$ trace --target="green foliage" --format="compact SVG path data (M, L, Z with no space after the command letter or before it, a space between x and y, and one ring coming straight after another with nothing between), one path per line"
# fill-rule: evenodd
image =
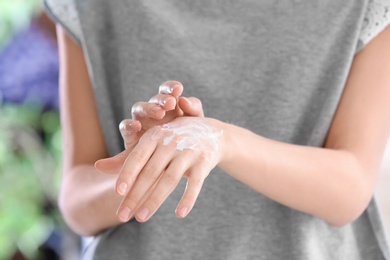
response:
M16 32L26 27L30 23L31 17L35 15L41 8L41 0L0 0L0 51L4 47L12 35Z
M60 171L61 143L61 134L58 113L52 111L44 112L38 105L26 104L21 106L7 105L2 107L0 113L0 259L7 259L17 247L30 259L34 259L37 252L37 247L47 238L54 226L62 225L58 211L44 212L44 207L48 202L55 205Z

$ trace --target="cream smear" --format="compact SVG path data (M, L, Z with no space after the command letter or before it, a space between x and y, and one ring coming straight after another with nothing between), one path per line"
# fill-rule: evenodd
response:
M176 142L176 150L182 151L186 149L201 151L206 153L217 151L219 146L219 139L223 132L224 131L218 131L213 127L207 123L204 119L190 119L184 118L182 119L177 119L174 121L160 126L152 136L152 139L156 140L160 138L162 133L163 139L163 145L168 145L172 142Z

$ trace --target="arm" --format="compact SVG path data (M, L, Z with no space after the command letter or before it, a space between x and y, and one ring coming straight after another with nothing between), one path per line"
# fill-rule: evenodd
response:
M322 218L331 224L339 226L352 222L364 211L372 196L379 169L382 156L390 128L390 49L388 44L390 40L390 28L387 28L356 56L340 103L329 132L325 145L325 149L299 146L272 141L252 134L244 130L232 126L228 126L233 134L229 135L233 144L240 142L228 157L220 166L233 176L272 199L293 208ZM255 144L263 149L256 149L255 154L248 154L244 151ZM262 158L259 163L256 158ZM242 165L248 167L242 170Z
M117 208L122 200L115 193L114 189L117 176L101 174L93 166L96 160L106 157L107 153L96 109L94 96L84 58L81 48L69 38L59 26L57 30L60 53L60 81L61 121L63 133L64 150L63 155L63 172L59 200L59 207L67 224L77 233L81 235L94 235L106 228L114 226L118 224L115 214Z
M317 148L294 145L266 139L247 130L212 119L205 119L205 123L216 129L222 129L224 133L220 139L220 148L206 160L202 160L200 155L192 151L172 152L176 147L163 144L164 134L157 140L153 131L146 132L129 156L118 179L117 186L123 181L128 183L129 188L119 209L129 208L131 213L136 210L134 206L138 204L141 196L155 181L159 183L137 212L136 218L140 221L147 221L154 213L184 175L188 180L188 188L177 208L178 217L184 217L192 207L209 170L217 164L230 175L268 197L291 208L319 217L336 226L341 226L353 221L364 211L372 196L382 155L390 128L390 103L387 99L390 95L390 49L388 45L390 38L390 27L378 36L362 51L356 55L343 95L329 132L324 148ZM203 164L202 170L196 168ZM165 165L170 166L164 172Z
M99 159L107 157L107 153L97 112L94 96L82 50L79 46L71 40L59 26L57 30L61 65L60 91L61 105L61 120L63 132L64 151L63 156L63 171L59 201L60 210L67 224L78 234L87 236L94 235L105 229L119 224L115 214L122 199L115 193L115 185L118 175L108 175L100 173L95 169L94 164ZM125 144L129 148L117 157L125 158L124 154L128 153L137 142L142 133L157 124L162 124L182 115L203 116L202 104L198 99L179 97L183 91L183 87L179 82L172 81L162 83L159 93L148 102L139 102L133 106L133 120L123 121L124 127L121 131ZM178 99L178 107L176 107L176 99ZM133 132L129 136L128 131ZM125 128L130 125L130 129Z

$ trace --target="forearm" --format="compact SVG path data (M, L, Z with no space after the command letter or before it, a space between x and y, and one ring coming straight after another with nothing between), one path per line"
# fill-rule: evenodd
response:
M316 216L334 225L342 225L352 221L361 214L371 197L375 180L369 178L365 171L353 154L345 151L294 145L275 141L264 138L244 129L232 125L224 124L228 146L224 148L229 152L226 159L218 165L232 176L262 194L284 205Z
M92 165L80 165L64 172L62 180L59 202L60 209L67 224L77 233L81 235L88 236L95 235L103 230L117 225L121 222L117 221L116 211L122 199L115 193L115 186L117 175L112 175L99 173Z
M319 217L335 225L340 225L353 221L366 207L372 196L384 148L390 129L390 108L388 98L390 94L390 79L389 75L390 65L390 49L388 43L390 39L390 28L387 28L359 53L354 58L346 84L331 125L329 129L325 148L304 147L268 140L235 126L227 125L226 136L232 141L228 147L231 155L219 165L228 173L265 195L285 205Z

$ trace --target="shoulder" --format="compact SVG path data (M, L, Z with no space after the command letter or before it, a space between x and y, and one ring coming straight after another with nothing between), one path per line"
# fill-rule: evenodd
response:
M367 6L362 26L359 37L359 49L363 48L366 45L374 38L380 34L390 23L390 0L368 0Z
M81 43L82 33L80 21L75 0L43 0L46 11L52 19L54 21L59 24L79 43Z

